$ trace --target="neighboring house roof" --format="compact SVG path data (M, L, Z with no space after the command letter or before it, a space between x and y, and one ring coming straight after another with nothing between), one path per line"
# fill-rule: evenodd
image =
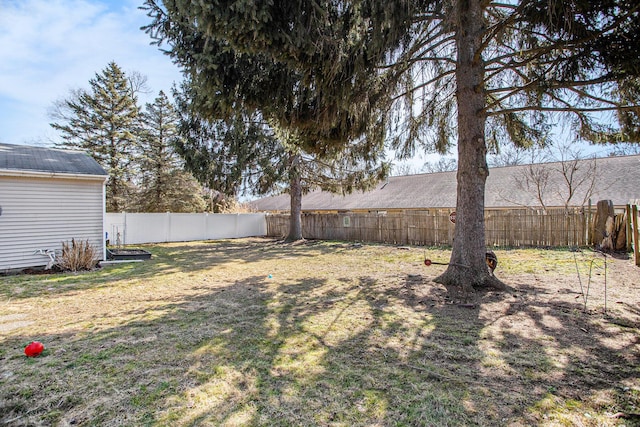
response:
M4 144L0 144L0 174L5 173L14 173L55 174L74 175L101 176L106 177L107 173L94 159L84 152L61 149L37 147L22 145Z
M569 196L569 188L561 171L563 166L575 166L573 173L573 195L568 202L568 206L584 206L591 199L594 205L598 200L612 200L614 205L624 205L635 199L640 199L640 155L580 160L574 165L570 162L560 162L492 168L486 183L485 207L490 208L533 206L542 206L536 195L538 186L542 188L544 206L564 206ZM366 192L356 192L343 196L317 190L302 196L302 211L341 210L375 210L398 209L451 208L456 207L456 171L391 177L387 181L379 183L374 189ZM249 205L260 211L286 211L290 209L290 199L288 193L252 201Z

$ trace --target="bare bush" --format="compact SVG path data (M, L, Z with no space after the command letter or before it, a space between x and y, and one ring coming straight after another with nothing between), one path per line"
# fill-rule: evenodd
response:
M252 213L256 212L256 209L252 207L250 203L242 202L235 199L225 200L224 204L220 204L218 208L219 213L231 214L234 213Z
M95 267L97 257L97 253L94 247L90 245L89 240L76 242L75 239L71 239L71 243L67 242L62 242L62 254L57 259L57 264L60 269L64 271L73 271L90 270Z

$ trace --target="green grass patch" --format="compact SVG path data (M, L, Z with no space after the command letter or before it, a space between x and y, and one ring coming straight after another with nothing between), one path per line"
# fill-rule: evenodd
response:
M496 250L500 262L496 274L516 289L514 294L484 293L479 307L460 306L448 299L444 288L430 280L447 267L423 265L424 256L445 261L451 256L447 248L399 248L387 245L354 245L344 242L311 242L289 245L266 239L145 245L154 257L142 263L112 265L93 272L74 274L0 276L0 423L11 425L287 426L546 425L618 425L620 420L609 415L619 411L633 412L638 405L637 328L638 314L625 307L638 303L635 294L627 290L610 298L623 302L615 307L616 324L609 322L609 313L585 312L576 289L574 253L568 251ZM32 340L42 341L47 348L41 357L27 359L21 351ZM627 264L612 264L612 272L624 273ZM599 294L594 291L592 306L600 305ZM609 286L621 284L612 277Z

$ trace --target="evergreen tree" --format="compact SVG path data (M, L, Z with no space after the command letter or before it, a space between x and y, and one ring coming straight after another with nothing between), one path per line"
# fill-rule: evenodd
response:
M206 118L194 104L194 89L187 79L174 94L176 101L176 109L179 116L179 133L181 137L176 140L176 150L184 160L186 167L202 185L215 190L227 197L232 198L249 194L261 195L276 191L285 171L284 167L279 161L283 156L283 147L279 144L269 126L258 113L248 113L238 109L237 113L225 119Z
M140 140L138 161L140 177L138 182L140 189L137 195L136 210L143 212L203 212L206 208L206 203L202 196L202 189L192 175L184 170L183 163L173 146L179 144L178 125L179 117L172 104L164 92L160 91L158 97L151 103L146 104L146 110L141 116L143 128Z
M623 108L616 112L616 119L620 126L616 127L609 124L604 126L602 132L593 132L588 128L585 137L597 143L604 144L611 144L616 145L612 152L636 152L640 151L640 106L640 78L626 78L619 83L613 93L618 99Z
M132 155L137 142L136 136L139 130L139 109L136 98L125 74L115 62L110 62L104 70L89 81L90 86L89 90L74 91L69 98L59 103L54 117L62 123L51 123L52 127L61 132L63 142L57 145L62 147L82 150L88 152L109 174L106 186L106 210L112 212L118 212L128 209L133 190L132 179Z
M225 120L207 120L202 117L199 109L193 107L193 85L184 83L182 92L177 95L179 110L181 114L181 133L184 137L178 145L178 150L185 160L187 167L203 185L216 189L229 196L250 194L255 196L288 191L291 197L291 213L290 230L286 240L293 241L302 239L301 216L302 195L315 188L344 193L369 187L388 174L388 164L379 162L377 156L364 156L357 142L348 153L342 152L331 157L308 153L303 150L295 133L266 123L259 113L236 114Z
M316 153L310 153L301 148L307 146L296 132L289 129L282 129L276 128L276 134L280 143L285 147L285 157L279 161L287 166L287 190L291 197L290 210L290 224L289 233L285 240L290 241L303 239L301 218L302 204L302 196L313 189L319 188L325 191L342 194L349 193L355 190L366 190L385 178L390 173L390 164L379 160L377 155L369 156L367 150L361 147L367 145L366 140L354 141L348 146L330 155L326 153L321 156Z
M306 76L282 65L263 55L248 53L231 47L223 41L208 40L200 28L185 21L174 24L179 30L172 33L176 36L174 48L170 52L176 61L183 67L188 83L190 108L203 120L213 122L234 120L239 111L255 111L268 122L272 128L290 131L292 144L284 144L285 156L280 158L280 163L285 165L288 178L288 189L291 195L291 228L287 240L297 240L302 238L300 213L303 188L300 153L307 153L316 157L318 161L335 171L340 163L345 161L341 151L348 151L352 170L339 172L341 177L348 177L347 182L339 188L365 188L388 172L388 166L382 163L384 136L381 111L369 106L367 100L371 95L362 84L357 91L345 92L351 102L335 102L326 98L306 82ZM257 89L269 87L279 95L275 97L268 91L258 94L246 89L250 87ZM152 13L157 12L160 20L164 13L154 2L147 2ZM343 138L351 142L347 147L332 143ZM262 95L269 96L272 102L266 104ZM336 183L326 184L327 188L337 188ZM374 78L368 83L375 84L378 80ZM231 144L236 148L244 144ZM232 150L231 155L239 154ZM351 108L356 105L362 108Z
M156 38L171 42L171 54L196 77L202 91L226 100L217 104L224 110L238 103L260 109L266 116L273 115L283 127L298 130L303 142L319 152L337 152L365 127L370 130L377 112L390 112L392 106L404 106L396 121L394 145L409 156L419 146L444 152L455 142L458 150L458 171L457 218L451 261L445 273L436 279L454 292L469 298L477 287L505 288L487 269L485 263L484 202L485 183L488 175L486 152L502 140L511 140L519 147L529 147L544 139L555 114L570 113L577 134L592 140L608 129L596 122L603 111L637 111L637 104L627 105L617 93L622 81L640 76L637 39L640 34L640 3L629 0L592 0L488 2L483 0L366 1L288 0L234 2L230 0L202 3L179 0L167 1L162 9L152 0L146 0L147 9L155 21L147 28ZM357 124L348 132L350 122Z

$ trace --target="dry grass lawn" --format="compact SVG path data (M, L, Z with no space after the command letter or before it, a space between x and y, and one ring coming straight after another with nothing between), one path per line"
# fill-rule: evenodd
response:
M511 294L485 293L476 307L448 300L444 288L431 281L446 267L422 264L425 254L435 261L448 261L449 250L312 241L291 245L263 238L146 246L153 254L151 261L116 265L81 274L0 276L0 424L11 426L85 425L114 426L501 426L636 426L640 417L640 270L629 260L606 258L589 251L495 250L500 262L495 274L515 289ZM32 340L43 341L47 350L38 358L25 358L23 347Z

